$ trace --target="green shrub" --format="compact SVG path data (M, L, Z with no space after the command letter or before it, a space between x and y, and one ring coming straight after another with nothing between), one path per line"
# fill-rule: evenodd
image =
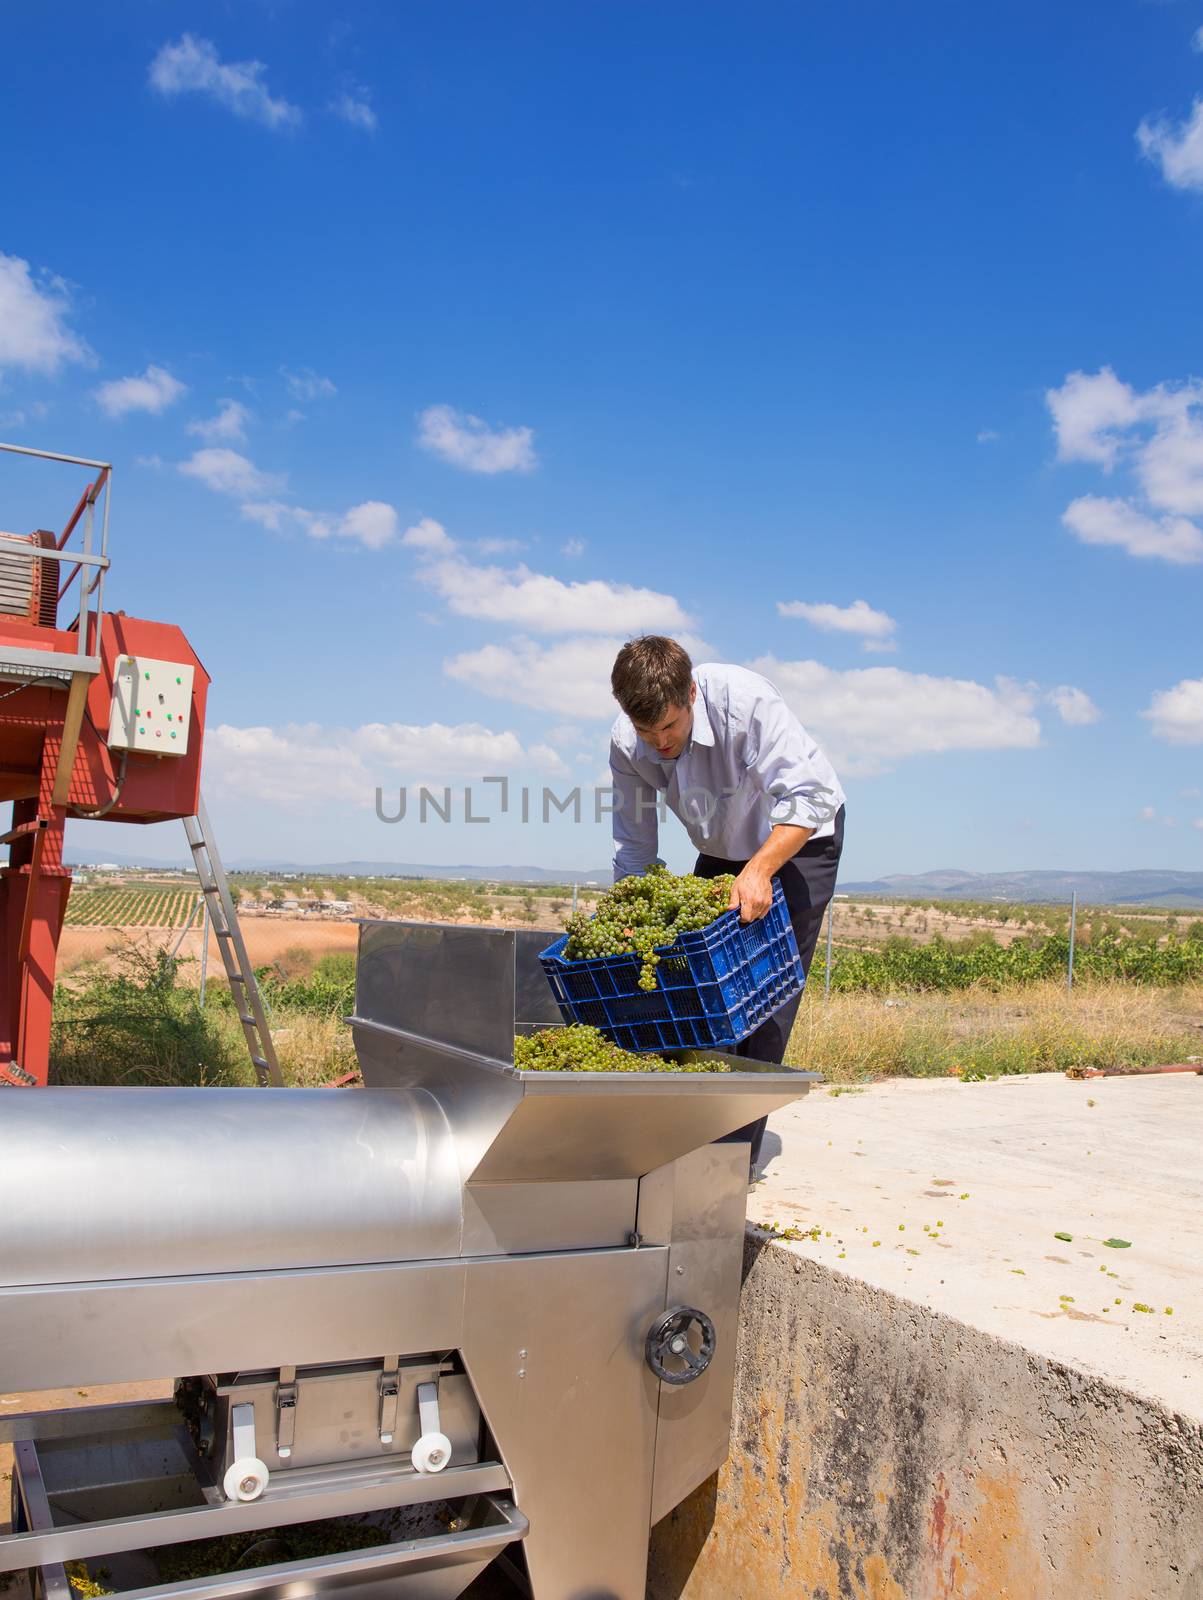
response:
M198 1009L196 990L177 985L179 963L161 949L149 950L131 944L122 954L116 972L92 971L78 988L57 987L51 1045L50 1079L57 1084L195 1085L249 1082L249 1064L215 1014Z
M841 991L943 991L979 986L994 988L1058 978L1067 972L1068 936L1057 932L1042 939L1019 939L1006 946L979 936L953 943L937 935L924 945L895 936L873 951L838 946L833 955L831 987ZM1161 947L1147 937L1123 937L1110 932L1079 946L1075 953L1075 979L1084 981L1117 979L1139 984L1171 985L1203 980L1203 940L1171 940ZM825 954L820 946L808 977L812 987L824 983Z

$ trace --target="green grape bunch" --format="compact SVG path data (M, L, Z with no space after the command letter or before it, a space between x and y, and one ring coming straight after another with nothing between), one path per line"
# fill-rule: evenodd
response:
M725 1072L730 1070L726 1063L711 1058L693 1062L671 1062L657 1055L633 1053L621 1049L595 1028L581 1023L544 1029L527 1036L517 1035L514 1041L514 1066L525 1071L582 1072L661 1072L686 1073Z
M734 877L730 873L706 880L692 874L676 875L656 864L643 875L624 878L598 900L593 917L576 912L565 921L568 938L564 953L567 960L581 960L620 954L636 955L640 962L639 987L647 992L656 988L658 964L682 933L704 929L727 910Z

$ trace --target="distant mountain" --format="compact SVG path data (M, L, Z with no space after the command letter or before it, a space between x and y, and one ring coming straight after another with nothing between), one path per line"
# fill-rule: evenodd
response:
M840 881L839 892L859 896L1029 902L1068 902L1075 888L1082 903L1193 908L1203 907L1203 872L1140 870L1118 872L1038 870L985 874L947 867L913 875L894 874L870 881ZM310 863L245 857L225 862L229 871L332 877L356 876L483 880L532 884L610 884L610 865L585 870L521 865L432 864L363 860ZM182 868L192 865L185 854L170 860L91 851L88 855L68 849L64 858L73 866L105 861L123 868Z
M1040 870L982 874L956 869L938 869L915 875L889 875L867 882L840 882L837 892L854 895L900 898L932 898L1029 902L1068 902L1076 889L1080 901L1095 904L1124 904L1192 908L1203 906L1203 872L1164 870L1135 870L1118 872Z
M294 873L316 876L407 877L445 880L498 881L533 884L610 883L612 878L611 865L586 870L545 868L527 865L422 864L364 860L319 863L267 862L245 858L225 863L230 871Z
M228 871L332 877L395 877L546 884L610 884L612 872L609 864L592 869L552 869L526 865L483 866L468 864L427 864L364 860L316 863L283 861L246 857L224 862ZM151 870L184 868L192 865L185 854L173 859L132 856L114 852L67 850L63 853L67 864L76 866L106 863L122 868Z

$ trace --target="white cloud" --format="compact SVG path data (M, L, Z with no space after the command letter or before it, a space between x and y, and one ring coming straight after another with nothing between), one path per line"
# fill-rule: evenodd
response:
M339 515L316 512L276 500L247 502L240 508L243 516L272 532L282 532L291 525L316 540L341 539L357 542L370 549L380 549L397 540L398 515L392 505L377 501L365 501Z
M1147 499L1153 506L1185 516L1203 515L1203 421L1193 415L1186 415L1159 429L1142 451L1138 466L1138 474Z
M844 608L830 603L794 601L777 603L777 610L782 617L801 618L823 631L853 634L861 638L865 649L872 651L887 651L897 648L893 637L897 627L896 621L884 612L875 610L861 598Z
M569 582L531 571L524 563L512 568L472 564L440 523L428 518L406 531L401 542L419 552L419 579L441 596L454 614L481 620L506 623L539 633L600 633L629 635L644 632L680 633L691 628L691 620L674 597L651 590L599 580Z
M1192 48L1197 52L1203 53L1203 26L1201 26L1192 37Z
M1163 117L1143 120L1137 129L1136 138L1143 154L1160 167L1162 178L1175 188L1203 190L1203 98L1196 98L1188 117L1180 123L1175 123Z
M1125 500L1087 495L1074 500L1063 514L1062 522L1084 543L1119 546L1135 557L1160 559L1176 564L1192 564L1203 561L1203 533L1193 522L1181 517L1149 518Z
M1161 815L1153 805L1147 805L1142 807L1139 815L1142 822L1153 823L1166 827L1175 827L1179 824L1177 817L1170 815Z
M624 640L620 637L571 638L548 646L520 637L504 645L490 645L454 656L443 664L447 675L487 695L562 716L612 719L617 711L610 689L610 674L614 659Z
M194 421L188 424L186 431L209 442L240 442L244 440L246 425L251 419L251 412L237 400L224 399L219 402L219 410L212 418Z
M472 564L441 524L428 517L406 531L401 542L419 552L419 579L441 596L454 614L481 620L506 623L538 633L617 633L629 635L644 632L680 633L691 628L691 620L674 597L651 590L599 580L569 582L531 571L524 563L512 568Z
M673 597L645 589L598 580L570 582L530 571L524 564L512 569L474 566L457 555L429 563L420 572L421 580L440 594L454 614L477 619L505 623L540 633L635 634L646 632L676 633L689 626L689 619Z
M561 552L567 558L574 559L578 558L585 553L586 545L585 540L574 537L566 541Z
M215 793L253 799L287 808L312 810L315 804L335 802L365 809L374 808L376 787L426 783L432 786L479 777L483 773L512 770L528 759L520 741L512 731L496 732L477 723L412 725L373 723L354 728L327 728L313 723L279 727L218 725L207 731L205 740L206 780ZM542 766L543 757L531 752L531 758Z
M494 429L474 415L458 412L448 405L434 405L420 413L418 442L421 448L466 471L485 474L532 471L536 464L533 429L526 427Z
M530 749L530 757L547 776L563 776L571 770L555 749L547 744L535 744Z
M904 757L961 750L1033 749L1040 743L1040 724L1033 712L1034 696L1029 688L998 678L993 688L975 681L913 673L887 666L837 672L814 660L783 661L767 656L749 664L776 684L793 711L829 753L839 770L865 775L880 773Z
M282 366L280 372L290 393L295 397L303 401L310 402L316 399L331 396L338 392L334 383L327 377L317 374L312 368L302 367L299 372L293 372Z
M213 491L243 497L259 496L279 488L283 480L279 476L260 472L248 458L230 448L214 446L198 450L186 461L178 464L178 472L197 480Z
M67 289L62 280L46 274L34 275L27 260L0 253L0 373L8 366L52 376L67 362L90 362L93 358L86 344L65 325L70 306Z
M1095 374L1071 373L1061 388L1047 391L1061 460L1093 463L1109 473L1122 466L1131 476L1137 493L1118 497L1081 496L1069 506L1062 521L1084 542L1117 546L1136 556L1189 564L1203 560L1203 531L1189 518L1203 513L1203 384L1196 380L1176 384L1162 383L1142 392L1121 381L1109 367Z
M186 392L186 386L163 368L149 364L144 374L110 381L99 386L94 393L97 402L108 417L119 418L133 412L160 414Z
M1190 824L1194 829L1203 830L1203 817L1191 819Z
M977 432L976 439L978 443L983 444L997 441L1001 436L996 430L990 429L984 429Z
M280 130L297 126L301 120L300 109L284 99L270 94L264 81L265 64L259 61L221 62L215 44L186 32L176 44L164 44L150 65L149 80L153 88L168 99L186 93L198 93L207 96L235 114Z
M366 501L349 509L341 518L336 530L337 536L356 540L371 549L378 549L391 542L397 537L398 523L397 513L391 505L377 501Z
M843 772L865 775L880 773L907 756L953 751L1036 748L1040 741L1040 724L1034 713L1038 690L1000 678L993 687L969 680L933 677L885 667L836 671L814 661L780 661L770 657L748 664L775 682L806 727L818 737ZM448 676L486 695L564 717L611 720L616 713L608 679L622 637L572 638L546 645L525 637L461 653L443 663Z
M423 518L420 522L408 528L402 537L402 544L423 552L439 553L452 551L456 548L455 543L447 534L443 526L432 518Z
M1171 688L1154 693L1148 708L1140 714L1151 722L1153 735L1167 743L1179 745L1203 744L1203 678L1181 680Z
M484 537L472 541L472 548L483 554L504 554L516 552L526 547L526 541L514 538Z
M1121 453L1138 449L1143 441L1142 425L1161 426L1183 417L1203 399L1203 386L1193 381L1182 385L1161 384L1141 393L1119 379L1110 367L1102 367L1096 375L1077 371L1069 374L1061 388L1046 391L1046 402L1053 416L1058 442L1058 457L1063 461L1094 462L1111 471Z
M1069 725L1085 726L1098 722L1102 715L1099 709L1082 689L1065 684L1046 691L1045 698L1057 711L1063 722Z
M329 110L346 122L367 132L375 132L378 126L378 117L371 103L371 91L362 85L337 94L329 103Z

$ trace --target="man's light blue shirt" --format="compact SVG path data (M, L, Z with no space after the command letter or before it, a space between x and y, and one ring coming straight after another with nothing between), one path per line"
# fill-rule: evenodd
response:
M658 859L658 826L664 805L680 818L699 853L745 862L760 848L775 825L785 823L812 829L816 838L833 834L835 816L845 798L833 767L769 680L747 669L725 664L702 664L693 669L697 688L691 736L678 758L664 760L638 736L628 716L620 714L611 731L610 763L613 787L614 879L642 873Z

